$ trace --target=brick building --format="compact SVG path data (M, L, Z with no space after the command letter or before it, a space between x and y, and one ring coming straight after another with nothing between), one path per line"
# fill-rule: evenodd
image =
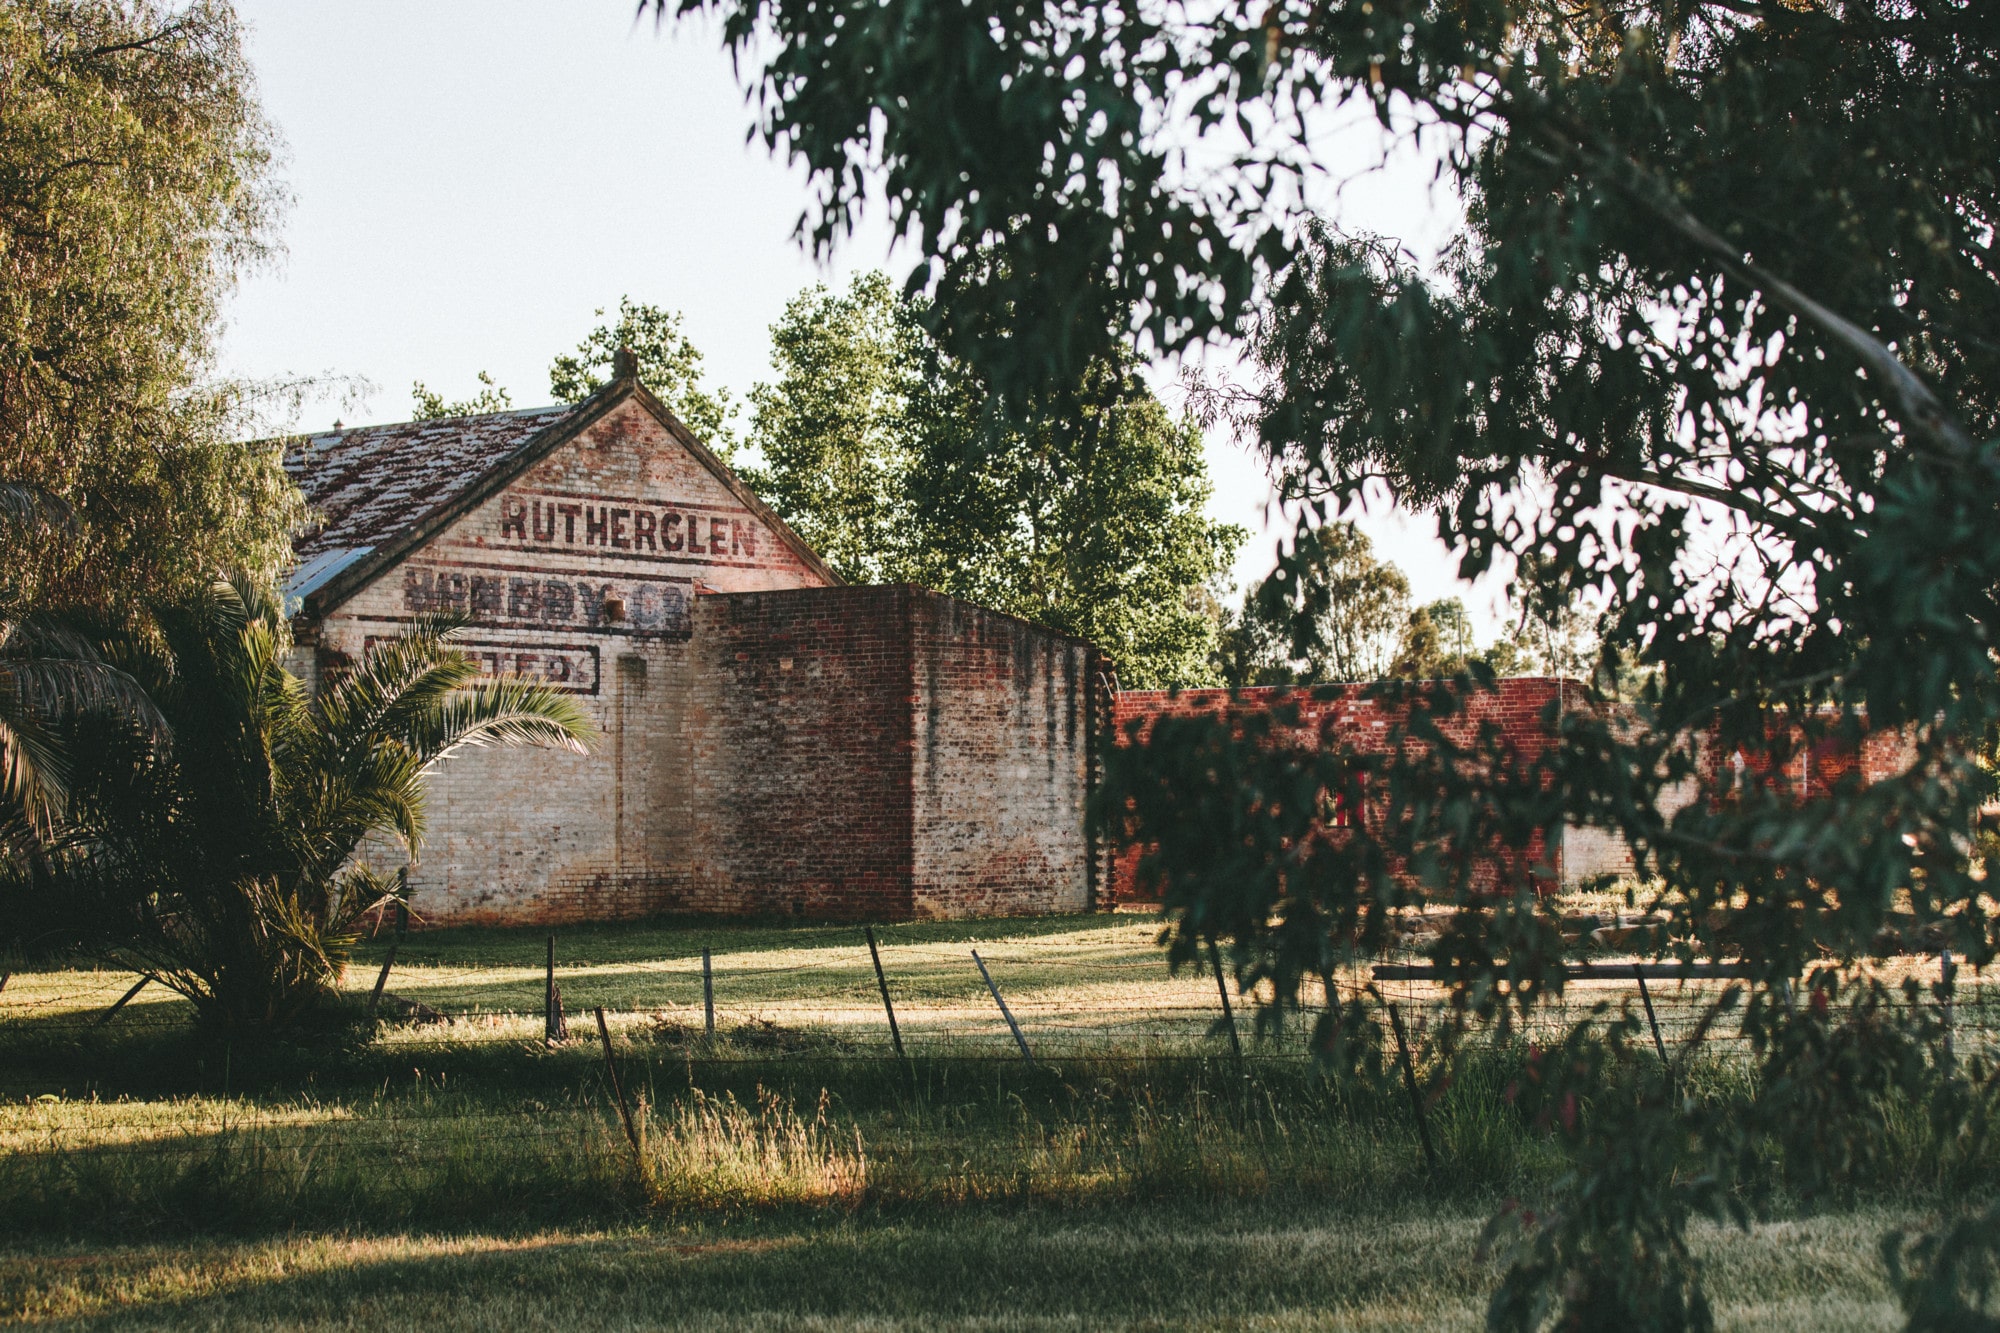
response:
M847 587L622 365L613 383L578 405L335 431L306 439L287 464L323 521L295 544L301 564L287 585L296 672L313 683L426 612L455 612L473 622L463 644L488 671L530 674L582 697L604 735L592 754L481 749L453 758L430 777L430 834L411 876L414 910L427 922L594 920L667 911L794 914L852 920L1086 909L1096 892L1085 820L1100 661L1090 645L913 586Z
M1388 754L1408 709L1371 696L1367 683L1297 689L1282 687L1119 692L1112 709L1115 740L1120 746L1144 741L1159 718L1211 716L1223 721L1285 708L1296 718L1272 739L1286 749L1339 745L1361 754ZM1470 743L1482 726L1493 725L1522 761L1533 764L1555 740L1546 718L1551 703L1559 709L1585 695L1576 681L1523 677L1501 680L1494 691L1473 691L1458 714L1440 721L1441 730L1460 743ZM1480 855L1473 866L1476 881L1493 884L1524 874L1552 888L1573 886L1595 875L1616 871L1619 856L1629 871L1630 850L1595 830L1569 829L1550 839L1537 835L1526 849ZM1106 898L1113 905L1136 905L1154 901L1157 888L1140 880L1141 846L1128 844L1115 849L1109 859Z
M1694 800L1711 799L1746 783L1768 786L1795 800L1827 799L1847 778L1870 784L1901 771L1911 760L1910 738L1900 731L1864 731L1857 742L1839 733L1813 735L1779 717L1766 720L1767 746L1724 748L1715 727L1697 740L1698 772L1662 794L1661 812L1669 816ZM1143 741L1159 718L1210 716L1224 720L1286 707L1296 713L1296 724L1279 733L1281 745L1309 747L1336 742L1361 754L1387 754L1408 709L1370 695L1370 686L1361 683L1300 689L1277 687L1118 692L1110 709L1115 745ZM1554 678L1518 677L1499 680L1495 690L1470 692L1457 714L1440 720L1440 730L1461 744L1470 743L1483 725L1496 726L1507 748L1525 765L1538 761L1555 741L1551 717L1571 710L1602 708L1579 682ZM1474 866L1474 881L1494 885L1528 876L1546 889L1565 891L1635 874L1635 856L1621 834L1572 822L1518 850L1481 853ZM1157 889L1140 881L1141 847L1129 844L1110 851L1104 897L1112 906L1155 902Z

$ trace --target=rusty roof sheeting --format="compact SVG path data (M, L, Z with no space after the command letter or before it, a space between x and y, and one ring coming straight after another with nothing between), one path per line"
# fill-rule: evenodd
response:
M577 409L567 404L547 407L329 431L308 437L286 453L285 468L324 520L322 525L295 538L294 549L303 562L325 553L379 547L454 502L535 437Z

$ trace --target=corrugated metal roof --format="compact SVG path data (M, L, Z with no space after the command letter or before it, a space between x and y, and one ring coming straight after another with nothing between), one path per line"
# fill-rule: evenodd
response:
M283 592L285 615L290 616L300 610L306 597L324 585L341 571L374 550L373 546L349 548L337 547L326 549L304 560L285 582Z
M315 588L364 553L380 546L456 500L539 433L577 409L559 406L337 430L311 436L287 453L286 468L324 520L322 526L295 539L294 550L304 563L288 584L297 583L321 556L340 553L349 557L316 571ZM295 594L302 598L311 588L299 587Z

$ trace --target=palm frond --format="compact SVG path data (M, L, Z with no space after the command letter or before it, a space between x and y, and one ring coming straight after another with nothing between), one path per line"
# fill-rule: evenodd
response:
M68 761L59 742L31 710L11 707L5 683L0 681L0 817L18 818L36 838L47 837L68 799Z
M71 658L17 658L0 655L0 684L17 707L50 722L90 713L104 713L122 718L151 739L164 741L169 730L166 720L147 691L128 672L104 662Z
M487 679L444 700L411 735L413 747L430 768L461 749L472 747L533 745L585 753L599 736L597 728L573 696L526 677L504 676Z
M74 536L79 526L75 510L68 502L44 488L19 482L0 482L0 521L22 533L37 533Z
M67 803L71 763L63 742L63 725L85 715L104 715L130 727L149 746L163 745L169 730L154 701L128 673L95 658L87 638L44 623L24 633L21 621L0 624L0 744L0 811L15 812L38 837L48 837ZM42 650L68 648L80 655L69 657L18 656L15 651L30 647Z
M462 653L446 645L437 622L423 620L401 637L373 648L356 667L324 690L315 704L326 737L353 740L378 733L397 734L412 717L419 717L454 692L479 679L478 666Z
M362 918L391 904L407 898L407 873L384 874L365 863L356 863L341 874L336 882L334 902L328 916L329 929L343 945L351 942L353 931Z

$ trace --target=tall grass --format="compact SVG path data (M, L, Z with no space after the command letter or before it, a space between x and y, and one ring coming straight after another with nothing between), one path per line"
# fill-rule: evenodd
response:
M697 1088L651 1123L644 1147L645 1174L652 1203L677 1211L801 1205L856 1207L866 1199L869 1162L859 1127L850 1121L841 1124L831 1112L831 1096L823 1089L811 1113L802 1113L791 1098L760 1088L747 1106L729 1091L713 1096Z

